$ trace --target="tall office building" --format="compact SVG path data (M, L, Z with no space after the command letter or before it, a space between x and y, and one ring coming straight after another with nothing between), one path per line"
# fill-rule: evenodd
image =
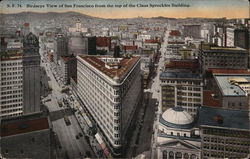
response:
M201 38L201 25L197 25L193 24L195 25L183 25L184 29L184 36L186 37L188 37L199 38L197 39Z
M174 106L180 106L184 108L184 110L185 110L193 116L196 116L197 110L198 107L202 105L203 97L203 83L202 79L200 75L196 73L192 73L191 71L183 70L167 70L167 71L160 74L161 86L161 95L162 111L164 111Z
M201 46L202 46L198 57L202 72L205 73L206 71L207 70L211 68L218 68L237 69L247 69L248 65L248 51L244 49L237 47L219 47L213 46L215 47L210 46L206 46L202 44Z
M249 38L249 30L246 28L237 28L236 30L235 28L234 35L234 46L235 46L246 49L248 50L249 48L249 43L250 45Z
M109 148L113 156L122 156L123 148L125 148L130 136L131 126L134 121L133 119L141 102L142 88L140 68L140 57L135 57L117 58L105 56L77 56L77 83L78 95L91 117L96 124L98 129Z
M96 55L96 37L94 36L86 36L88 37L84 37L84 45L85 47L84 54L91 55Z
M67 56L68 54L68 40L66 36L62 34L58 34L55 39L55 45L54 43L55 49L55 54L53 55L54 59L53 59L56 63L60 58L62 56Z
M1 65L0 72L0 118L5 118L17 116L22 115L23 111L23 77L22 50L20 45L20 48L1 50L0 59L0 67ZM3 52L6 51L5 53Z
M39 47L39 43L38 39L34 34L30 33L24 38L24 42L23 63L23 112L24 114L36 112L40 111L40 62Z

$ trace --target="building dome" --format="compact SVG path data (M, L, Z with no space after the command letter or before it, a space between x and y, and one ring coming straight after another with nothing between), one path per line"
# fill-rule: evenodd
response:
M160 120L161 123L166 126L174 128L192 128L194 123L194 120L192 116L181 107L174 107L167 110L161 115Z

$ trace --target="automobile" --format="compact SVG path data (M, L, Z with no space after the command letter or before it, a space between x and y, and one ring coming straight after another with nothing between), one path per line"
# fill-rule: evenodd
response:
M79 136L82 137L84 135L81 133L79 133Z
M67 126L71 125L71 123L68 117L68 116L65 115L64 118L64 120ZM79 137L78 136L78 138L79 138Z
M75 139L79 139L79 136L78 135L74 136L77 138Z

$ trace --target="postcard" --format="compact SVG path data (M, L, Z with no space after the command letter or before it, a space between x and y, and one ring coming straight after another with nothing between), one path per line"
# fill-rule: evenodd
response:
M38 0L0 0L0 151L0 158L33 158L50 159L107 158L164 159L250 158L250 120L249 116L250 104L250 39L249 0Z

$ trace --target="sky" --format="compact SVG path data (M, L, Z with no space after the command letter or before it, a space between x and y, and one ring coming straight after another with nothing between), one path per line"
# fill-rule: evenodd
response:
M0 4L0 13L15 13L27 11L38 12L62 12L73 11L83 13L92 16L104 18L129 18L141 16L142 17L154 17L161 16L165 17L182 18L191 17L214 18L226 17L229 18L249 18L249 4L248 0L39 0L41 1L33 0L3 0ZM111 4L121 6L121 8L115 7L107 7L103 8L99 7L95 7L95 5L106 5ZM172 7L172 4L184 4L190 7ZM150 7L151 4L156 5L168 5L171 7L156 7L154 8ZM27 5L38 5L42 8L28 8ZM73 5L88 5L92 7L83 7L77 8ZM57 7L48 7L47 4L52 5L57 5ZM128 6L131 4L135 6L135 7ZM63 7L59 7L60 4ZM72 7L68 6L72 5ZM68 7L64 6L67 5Z

